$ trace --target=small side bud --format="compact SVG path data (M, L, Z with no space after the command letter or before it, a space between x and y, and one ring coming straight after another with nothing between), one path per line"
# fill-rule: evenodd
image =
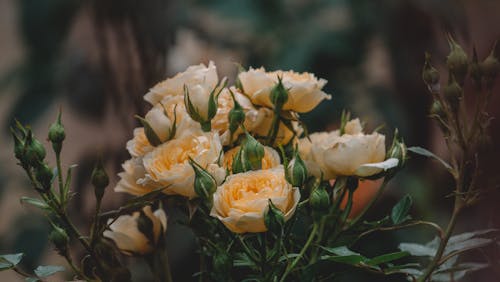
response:
M282 82L282 78L278 76L278 82L273 88L270 93L270 97L269 97L271 101L275 107L275 110L281 110L283 106L288 100L288 92L285 88Z
M17 159L23 163L24 161L24 142L18 135L14 130L15 129L11 128L11 133L13 137L14 143L14 152L16 159Z
M66 136L65 133L64 127L61 122L61 111L60 111L57 119L49 128L48 138L51 143L56 154L60 154L62 147L62 143L65 139Z
M242 107L237 101L235 98L234 93L230 90L229 90L231 94L233 100L234 106L230 111L228 115L229 125L229 129L232 137L233 134L238 128L240 126L244 123L245 119L245 113Z
M396 128L394 135L393 141L391 146L387 153L386 158L387 159L391 158L395 158L399 160L397 168L399 168L403 167L406 162L407 158L407 147L404 142L402 138L399 136L399 132Z
M423 80L426 84L431 92L438 92L439 90L439 84L440 76L438 71L432 66L430 61L431 57L429 53L425 52L425 61L424 66L422 72L422 78Z
M455 113L458 111L459 105L463 95L463 90L461 86L460 86L453 75L451 75L448 85L444 87L443 92L444 97L448 103L449 105L451 110Z
M324 212L328 210L330 206L330 198L328 193L323 185L319 185L311 192L309 200L309 203L312 209L317 212Z
M448 35L448 41L450 48L449 56L448 54L446 63L450 71L460 84L463 84L465 77L467 73L468 65L468 59L467 55L460 45L453 39L451 35Z
M217 188L217 183L213 176L207 171L194 161L195 160L190 159L189 162L193 169L195 173L194 185L194 189L196 193L200 198L205 199L210 199L213 194Z
M285 220L283 212L279 209L272 203L271 199L269 199L269 202L268 209L264 216L264 221L265 225L270 232L277 234L281 233L282 230L285 223Z
M307 179L307 169L297 150L296 150L293 158L288 165L287 170L287 177L288 182L292 184L292 186L297 187L302 187L306 181Z
M485 80L488 87L491 87L493 82L495 79L497 75L500 70L500 63L495 53L497 44L495 41L495 43L492 50L486 59L482 62L481 62L479 66L482 74L484 75Z
M261 144L252 136L247 132L245 133L246 137L246 138L243 145L242 144L244 161L246 161L245 160L249 162L252 169L255 170L261 169L262 165L262 160L264 156L265 153L264 146Z
M53 224L53 226L52 224L53 229L49 235L49 239L54 245L60 255L64 256L67 254L68 250L69 237L64 229L61 228Z
M41 143L33 136L32 131L28 128L26 139L24 143L24 154L23 154L27 163L28 164L33 167L36 167L39 163L43 161L46 155L46 153L45 149Z
M109 183L109 178L104 168L103 163L101 158L100 158L94 168L92 172L91 178L91 182L94 187L94 191L96 199L99 201L101 200L104 194L105 190Z
M43 189L46 191L50 190L52 184L53 176L53 172L51 168L48 165L44 163L40 163L36 168L35 173L35 177L37 181L41 184Z

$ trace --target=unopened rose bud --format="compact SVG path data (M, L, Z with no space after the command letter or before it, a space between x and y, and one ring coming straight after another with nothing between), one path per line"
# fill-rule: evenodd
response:
M217 111L218 97L222 90L226 85L227 80L225 78L215 86L211 91L206 89L203 85L195 85L188 88L185 84L184 89L184 100L187 112L193 120L197 121L201 126L203 131L208 132L211 130L211 121L215 116Z
M324 212L328 210L330 206L330 198L324 186L320 185L313 189L310 195L309 202L310 205L313 210L317 212Z
M302 187L305 182L306 182L308 173L307 174L307 169L305 164L298 153L298 149L295 153L294 157L290 162L288 165L287 170L287 176L289 183L290 183L295 187Z
M101 200L104 194L105 189L108 185L109 183L109 178L104 168L103 164L102 159L99 159L96 165L93 170L91 177L91 182L94 187L94 191L96 199L99 201Z
M283 212L274 205L270 199L269 198L269 203L267 212L264 216L264 222L266 227L269 231L273 233L278 234L281 232L283 227L285 223L285 218Z
M52 182L53 176L53 172L51 168L45 163L41 163L36 167L35 172L35 177L37 181L41 184L43 189L46 191L50 190Z
M39 163L43 161L46 155L46 153L45 149L41 143L35 138L34 137L30 129L28 129L27 135L24 144L24 156L27 163L31 166L36 167Z
M438 117L442 119L446 118L445 117L445 112L444 112L442 104L437 100L434 100L430 108L430 114Z
M463 95L463 91L462 87L458 84L454 76L452 75L448 85L445 86L443 90L444 97L448 103L452 111L456 113L457 112L459 107L460 101Z
M468 59L467 55L460 45L450 36L448 36L448 40L450 48L450 52L447 58L446 62L448 67L450 71L456 78L462 85L467 73L468 65Z
M64 229L61 228L55 225L52 225L53 229L49 235L49 240L53 243L57 250L59 254L64 255L67 253L68 249L69 237Z
M422 78L427 85L431 91L439 91L439 82L440 76L438 71L431 65L430 60L430 54L426 53L425 56L425 61L424 66L422 72Z
M481 72L484 76L488 87L491 87L492 82L494 81L497 75L500 70L500 63L496 55L495 56L496 42L492 50L486 59L482 62L479 65Z
M246 138L242 147L243 149L243 155L244 159L248 161L250 164L253 170L261 169L262 165L262 160L264 156L265 151L264 150L264 146L261 144L252 136L247 132L246 133Z
M16 158L22 163L24 160L24 143L21 139L11 127L11 133L13 137L14 141L14 153Z
M399 135L398 131L396 130L394 134L393 142L386 156L386 159L394 158L399 160L397 168L398 167L399 168L403 167L407 159L407 148L404 142L400 136Z
M231 91L232 99L233 97L234 106L230 111L228 116L229 124L229 128L231 135L237 130L239 126L240 126L244 123L245 119L245 113L242 107L236 100L233 93Z
M194 161L190 159L189 161L195 173L194 185L194 189L197 195L203 199L209 199L214 192L217 188L217 183L213 176L207 171Z
M275 109L281 109L283 106L288 100L288 92L285 88L280 77L278 77L278 82L271 91L270 94L270 99L272 103L275 107Z
M49 141L51 142L54 150L56 154L60 154L62 147L62 143L66 137L64 128L61 122L61 112L59 112L57 120L50 126L48 136Z

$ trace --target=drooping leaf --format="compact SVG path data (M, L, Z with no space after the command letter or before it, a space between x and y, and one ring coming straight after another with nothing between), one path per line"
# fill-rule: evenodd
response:
M46 265L48 266L38 266L34 271L37 276L42 277L47 277L52 275L58 272L62 272L66 269L62 266Z
M440 162L446 169L451 170L452 170L452 168L449 164L439 157L437 156L433 153L428 150L421 147L415 146L413 147L411 147L407 148L407 150L420 155L432 158Z
M436 253L436 249L425 245L414 243L400 243L398 248L402 251L407 252L414 256L428 256L433 257Z
M410 255L408 252L403 252L405 251L401 252L397 252L385 254L372 258L367 261L366 260L366 264L371 265L378 265L396 260Z
M18 264L19 264L22 259L24 254L22 253L18 253L14 254L10 254L0 255L0 271L10 269Z
M21 197L20 201L22 205L26 203L38 208L45 210L50 210L49 206L46 203L39 199L27 197Z
M410 210L412 204L412 200L411 196L407 195L406 195L394 206L391 212L391 219L394 225L395 224L400 224L410 218L408 214Z

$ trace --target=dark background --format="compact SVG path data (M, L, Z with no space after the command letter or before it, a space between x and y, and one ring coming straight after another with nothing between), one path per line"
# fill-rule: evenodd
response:
M311 132L337 127L342 109L346 108L366 122L371 130L382 124L389 143L394 127L399 129L407 144L430 148L446 160L449 154L435 125L427 116L430 98L420 77L425 50L432 53L436 67L443 72L448 48L445 35L450 32L470 55L475 45L480 59L487 56L494 41L500 38L500 1L486 0L467 1L395 0L322 1L318 0L165 1L103 0L87 1L65 0L0 0L0 142L1 147L0 178L0 249L2 253L25 252L24 268L32 269L41 263L65 264L52 251L47 242L48 225L41 214L19 204L19 196L34 194L14 161L8 128L16 116L21 122L31 124L39 139L45 139L47 129L61 106L68 139L63 150L64 165L79 163L73 186L77 193L70 213L84 231L93 210L92 192L88 186L90 170L98 154L104 154L113 184L122 161L128 158L124 144L132 135L132 129L137 126L133 114L142 114L148 109L142 97L155 83L191 65L214 60L220 73L233 79L237 69L234 63L249 66L312 72L329 81L324 90L334 97L304 117ZM451 192L452 180L436 163L416 157L395 179L383 198L368 216L374 218L385 215L401 196L409 192L415 200L412 216L446 224L453 200L444 197ZM191 241L182 228L170 224L168 234L174 277L180 281L188 279L198 266ZM498 194L493 193L478 205L464 213L457 227L457 232L499 226ZM491 128L492 137L489 148L481 153L482 181L485 187L492 188L498 184L499 136L500 123L494 118ZM424 230L370 236L361 245L368 255L396 248L398 240L429 241L433 237ZM468 281L500 281L499 273L489 268L468 277ZM105 195L105 208L117 207L126 196L110 191ZM147 279L143 264L133 259L133 270L138 280ZM490 108L493 117L499 116L498 82ZM1 281L17 281L18 277L11 273L0 273ZM361 275L349 279L372 281L383 278ZM468 95L467 103L474 101L474 95Z

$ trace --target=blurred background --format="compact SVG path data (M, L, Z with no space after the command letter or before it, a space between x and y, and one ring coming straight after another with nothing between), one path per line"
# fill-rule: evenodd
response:
M488 0L408 0L404 1L390 0L308 0L170 1L100 0L0 0L0 205L0 253L25 252L23 267L30 270L41 264L65 264L52 250L47 241L48 224L40 213L19 203L19 197L35 195L14 159L12 141L8 131L15 118L31 125L38 139L45 139L48 127L61 107L67 136L63 150L63 165L78 164L72 188L77 192L70 210L71 216L84 231L94 209L93 192L88 185L91 169L98 155L103 154L113 187L122 162L128 158L125 145L137 123L133 114L144 114L148 107L142 97L152 85L192 65L214 60L220 75L235 78L237 65L312 72L329 81L324 90L334 97L303 117L311 132L337 127L342 109L346 108L366 122L369 130L385 124L383 131L390 143L393 130L398 127L407 144L429 148L447 160L448 153L436 125L426 117L431 100L421 79L424 51L430 52L437 68L443 71L448 48L445 35L450 32L470 55L474 45L481 60L487 56L495 40L500 39L500 1ZM396 201L408 192L414 199L413 216L446 224L450 216L452 200L446 197L451 191L452 180L435 162L415 157L397 177L368 217L377 218L385 216ZM189 281L198 264L192 240L181 226L170 225L167 235L175 281ZM500 226L498 193L492 193L478 206L464 212L456 232ZM395 250L398 240L430 241L433 234L415 229L388 234L374 234L361 243L363 249L374 254L383 250ZM491 148L481 153L484 186L492 188L499 183L498 171L500 124L496 118L491 123ZM466 281L500 281L500 274L493 269L485 269L467 277ZM104 209L116 207L127 197L109 190L104 199ZM144 265L134 259L133 275L138 282L150 279ZM401 281L400 277L384 279L361 273L350 281ZM498 82L490 111L493 117L500 115ZM23 281L13 272L0 272L0 281ZM467 101L474 101L474 97L466 97Z

